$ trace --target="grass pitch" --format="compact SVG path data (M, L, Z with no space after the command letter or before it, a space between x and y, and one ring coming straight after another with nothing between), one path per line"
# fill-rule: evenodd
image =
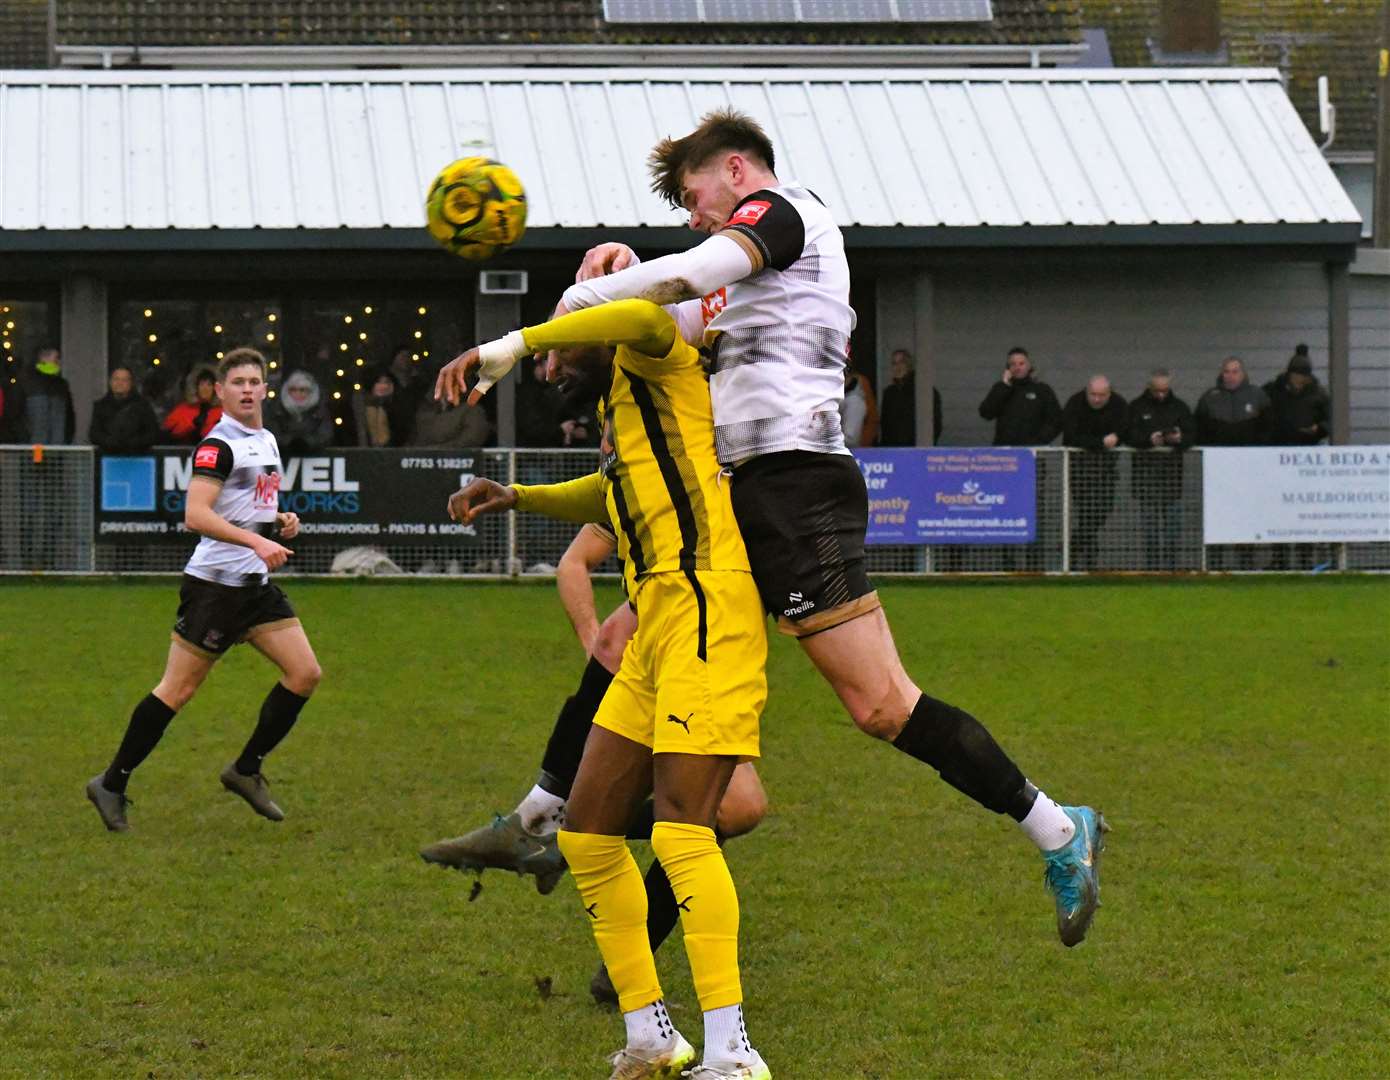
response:
M1098 805L1114 825L1103 866L1103 906L1087 944L1069 952L1057 942L1038 857L1011 823L980 810L913 761L857 733L792 642L773 640L762 771L774 809L759 831L726 849L742 898L748 1029L779 1078L1376 1077L1390 1075L1389 902L1390 584L1376 579L1250 582L890 585L882 591L908 668L932 693L975 710L1034 780L1059 799ZM158 678L177 596L174 583L36 583L0 582L0 761L4 774L0 843L0 1076L601 1078L604 1054L622 1044L622 1020L593 1006L585 990L597 956L568 878L546 899L528 881L490 872L472 904L468 877L424 866L415 849L509 809L532 780L554 713L583 666L551 589L473 584L287 583L327 674L297 729L267 765L288 821L274 826L219 789L217 773L243 743L274 672L248 648L225 659L132 782L131 834L106 834L81 789L112 755L132 706ZM698 1047L701 1021L678 933L657 958L676 1021Z

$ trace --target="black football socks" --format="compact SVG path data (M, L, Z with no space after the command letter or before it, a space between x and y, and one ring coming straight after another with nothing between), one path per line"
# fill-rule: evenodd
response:
M248 776L261 772L261 762L284 738L292 728L308 698L295 693L277 682L267 696L261 708L257 725L241 754L235 763L237 773Z
M965 711L923 694L893 745L905 753L932 766L946 782L993 812L1008 815L1021 823L1032 807L1038 793L979 721Z
M595 715L606 692L614 677L597 659L591 658L584 672L575 694L566 700L559 713L544 754L537 786L563 800L568 798L582 758L585 744Z
M137 704L131 716L125 735L111 764L104 775L102 784L108 791L125 793L130 773L147 758L158 743L176 712L151 692Z

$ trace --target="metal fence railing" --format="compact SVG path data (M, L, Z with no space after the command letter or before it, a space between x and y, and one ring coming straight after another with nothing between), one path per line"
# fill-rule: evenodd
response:
M1022 545L898 545L869 548L870 570L877 574L1166 572L1328 570L1390 570L1390 543L1302 545L1203 545L1202 452L1196 449L1180 455L1139 453L1088 454L1059 447L1036 450L1036 540ZM156 542L140 536L96 539L99 458L90 447L0 447L0 573L175 573L181 570L197 540L189 534ZM288 572L309 575L358 572L370 566L374 572L499 577L551 575L576 529L570 524L516 513L484 519L466 544L447 538L424 544L383 543L367 545L347 537L298 543ZM597 464L594 450L493 449L479 452L475 472L505 482L543 483L581 476ZM616 560L602 569L617 572Z

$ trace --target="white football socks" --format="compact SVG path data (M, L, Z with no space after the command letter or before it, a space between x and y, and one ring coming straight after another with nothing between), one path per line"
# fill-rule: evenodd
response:
M534 786L517 806L516 811L519 816L523 830L532 836L543 837L554 834L563 826L566 800L547 791L538 786Z
M755 1055L747 1036L741 1004L736 1004L704 1012L705 1039L702 1062L707 1065L716 1064L740 1065L753 1063Z
M1019 824L1027 836L1044 852L1054 851L1071 841L1075 832L1075 825L1059 805L1054 802L1043 792L1039 791L1030 812Z
M631 1049L654 1050L664 1049L674 1042L677 1036L663 1000L659 1000L649 1005L623 1014L627 1033L627 1047Z

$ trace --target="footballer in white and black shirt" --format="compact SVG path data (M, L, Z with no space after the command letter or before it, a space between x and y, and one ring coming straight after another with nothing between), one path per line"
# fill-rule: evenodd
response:
M689 226L708 238L691 249L640 264L626 245L607 244L591 250L562 303L569 310L635 297L673 306L688 341L701 322L712 353L711 397L720 461L733 469L732 504L763 602L784 631L795 635L861 729L933 767L947 782L988 809L1012 817L1046 858L1046 882L1053 897L1059 937L1069 947L1084 939L1099 904L1098 864L1106 827L1102 815L1088 806L1061 806L1034 787L973 715L923 693L903 668L886 618L864 572L867 493L859 468L843 444L838 415L849 334L854 327L843 238L828 210L807 189L777 179L773 145L757 122L731 108L708 113L690 135L658 142L649 159L654 191L689 214ZM471 400L501 377L526 351L517 334L459 357L441 372L436 394L456 398L475 368L480 376Z
M282 674L262 703L256 727L239 756L221 771L222 787L244 799L263 818L280 821L284 814L271 798L260 764L288 733L321 677L315 653L286 595L268 578L293 552L279 541L291 541L300 531L297 515L277 510L281 465L276 438L262 426L262 404L266 395L266 361L251 348L230 351L219 365L216 389L224 413L221 420L195 449L184 523L202 537L185 569L166 668L158 685L134 708L124 737L109 767L87 784L87 795L110 831L128 830L126 788L130 774L156 746L174 715L193 697L217 659L236 643L248 641L279 668Z

